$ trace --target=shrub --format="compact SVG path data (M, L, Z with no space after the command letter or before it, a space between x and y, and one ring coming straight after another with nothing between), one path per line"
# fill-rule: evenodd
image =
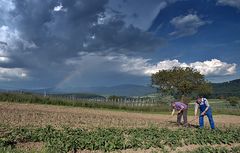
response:
M227 98L227 101L231 104L229 105L236 106L239 104L240 99L237 97L233 97L235 96Z
M182 102L186 104L190 103L192 99L190 97L182 95L181 100Z

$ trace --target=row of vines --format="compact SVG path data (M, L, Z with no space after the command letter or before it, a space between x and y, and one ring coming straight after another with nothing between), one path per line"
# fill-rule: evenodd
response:
M0 147L10 147L14 148L15 145L19 143L34 142L43 142L48 152L77 152L77 150L100 150L105 152L109 151L142 148L140 149L158 148L164 150L174 150L178 147L187 146L193 144L199 145L216 144L225 144L240 143L240 128L231 128L222 130L216 129L217 130L199 129L180 129L174 130L163 128L158 128L154 127L150 128L144 128L122 129L118 128L98 129L89 131L89 130L66 128L60 129L56 129L50 126L43 128L14 128L16 129L2 128L1 130L0 143Z

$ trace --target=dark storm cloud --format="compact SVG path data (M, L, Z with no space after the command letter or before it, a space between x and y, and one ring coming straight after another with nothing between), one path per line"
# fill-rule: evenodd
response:
M129 52L134 51L149 52L153 51L163 44L163 40L159 38L155 37L150 33L141 31L141 30L131 25L127 27L125 27L125 23L121 20L115 19L110 21L106 24L102 24L98 25L93 28L93 34L94 38L90 39L86 45L88 47L84 47L89 51L112 51Z
M72 68L64 64L67 59L77 56L80 51L95 52L122 52L126 53L131 52L147 52L155 50L162 45L162 40L153 36L153 34L143 31L131 25L127 27L119 14L111 14L110 18L107 23L99 24L99 18L102 13L106 15L106 5L109 0L46 0L42 1L36 0L13 0L14 9L5 13L6 18L1 18L1 23L13 30L18 30L19 38L14 42L17 47L12 48L8 48L8 57L12 60L8 63L5 63L0 66L10 68L19 67L28 70L29 80L33 82L33 85L47 85L52 86L61 80L72 71ZM59 6L59 8L55 10L55 6Z
M26 0L22 1L15 1L16 7L13 14L16 14L16 22L15 24L21 33L23 38L29 41L33 41L37 45L38 49L32 50L35 56L41 55L39 56L47 56L47 58L65 58L73 56L80 50L82 49L82 44L84 40L86 35L90 32L90 26L92 23L97 21L98 14L104 11L104 5L108 2L105 0L95 0L69 1L67 0L61 1L62 5L67 9L67 12L54 12L53 10L55 6L59 5L58 1L51 1Z
M0 47L4 47L8 45L6 42L0 41Z

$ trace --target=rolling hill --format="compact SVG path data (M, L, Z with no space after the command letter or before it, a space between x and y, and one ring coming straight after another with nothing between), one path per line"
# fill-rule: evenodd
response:
M142 96L156 92L157 91L153 88L149 86L138 85L132 84L125 84L121 85L105 87L103 86L95 87L82 87L65 90L59 89L55 89L51 91L57 93L59 92L64 93L72 93L70 92L79 93L92 93L100 95L108 95L125 96Z
M235 79L237 80L227 81L229 82L217 83L212 83L213 91L212 96L215 97L223 96L224 97L232 96L236 96L240 97L240 79Z
M45 92L48 94L73 94L82 97L94 97L102 95L107 96L111 95L122 96L143 96L157 92L155 91L157 90L149 86L130 84L122 84L124 85L109 86L89 87L76 87L69 89L50 88L34 89L20 89L10 90L4 89L0 90L0 92L13 91L19 91L35 93L44 94ZM213 91L212 95L210 96L213 98L218 98L222 96L223 97L236 96L240 97L240 79L236 79L238 80L227 81L229 82L217 83L212 83ZM80 93L84 93L85 94L80 94Z

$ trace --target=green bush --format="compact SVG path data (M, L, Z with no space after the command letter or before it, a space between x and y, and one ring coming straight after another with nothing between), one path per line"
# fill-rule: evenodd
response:
M175 100L176 99L172 96L168 95L169 96L161 96L160 101L169 105L169 104Z
M188 96L182 95L181 100L183 103L188 104L191 102L192 98Z
M232 96L234 97L231 97L227 98L227 101L231 104L229 105L236 106L239 104L240 100L238 97Z

